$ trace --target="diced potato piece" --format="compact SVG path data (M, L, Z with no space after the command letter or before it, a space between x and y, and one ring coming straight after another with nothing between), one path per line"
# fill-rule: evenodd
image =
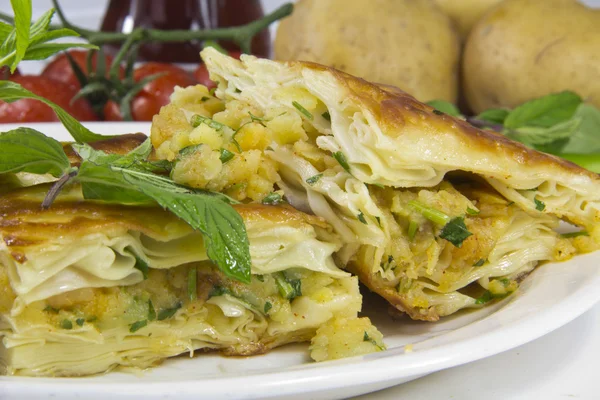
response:
M252 122L245 125L239 130L235 137L235 139L238 143L243 151L251 150L253 149L264 150L271 142L271 136L269 131L262 125L256 122Z
M316 361L332 360L336 359L367 354L384 350L383 335L372 325L370 319L366 318L335 318L318 328L316 334L311 341L311 357Z
M302 126L302 120L300 116L290 112L283 111L278 114L272 113L274 114L271 118L267 118L266 126L273 132L273 136L275 141L280 144L290 144L299 141L304 141L308 140L308 137Z
M222 164L220 160L220 152L212 150L210 146L206 145L201 147L198 151L185 157L176 163L172 171L172 178L175 182L197 188L205 188L211 180L216 178L222 170Z
M210 127L209 125L202 123L197 127L193 129L189 135L189 141L193 144L205 144L209 146L213 149L218 149L223 146L224 140L222 134L216 130Z

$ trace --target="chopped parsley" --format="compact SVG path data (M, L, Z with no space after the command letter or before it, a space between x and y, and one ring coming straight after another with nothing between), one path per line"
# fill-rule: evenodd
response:
M255 275L255 277L258 281L263 282L264 282L264 276L262 275Z
M191 118L190 121L191 125L195 128L202 124L203 123L214 129L218 131L222 130L227 126L223 124L216 121L212 119L198 114L194 114Z
M176 312L182 307L182 303L177 303L174 307L161 310L158 314L157 316L157 320L160 321L170 318L175 315Z
M191 267L188 272L188 280L187 291L188 297L190 301L195 301L197 297L197 271L195 267Z
M223 286L214 286L209 294L208 298L210 299L210 298L223 295L226 294L232 295L232 294L231 290Z
M178 151L178 158L182 158L195 153L204 145L202 144L195 144L197 145L193 145L187 146Z
M477 261L477 262L472 265L475 267L479 267L484 265L484 264L487 260L483 258Z
M81 327L85 323L85 319L83 318L77 318L76 320L76 324Z
M331 154L342 167L346 172L350 173L350 167L347 160L345 156L341 151L338 151Z
M226 149L222 148L220 150L220 161L224 164L233 159L235 155L230 151Z
M415 237L419 227L417 223L415 221L411 221L409 222L408 233L409 239L412 241Z
M444 115L444 113L443 112L436 109L434 109L433 112L434 114L439 115Z
M489 290L486 290L483 294L483 295L476 299L475 304L484 304L492 300L494 298Z
M535 198L534 197L535 206L536 210L540 211L544 211L546 207L544 202Z
M563 238L572 238L582 236L589 236L589 233L586 231L577 231L575 232L563 233L559 235Z
M464 217L455 217L443 227L441 232L440 237L452 243L456 247L460 248L465 240L470 236L472 236L472 233L468 231L464 221Z
M480 214L480 211L475 209L473 209L469 207L467 207L467 214L472 215L476 215Z
M306 183L307 183L310 185L312 185L316 183L320 180L323 175L322 173L315 175L306 179Z
M302 295L301 284L301 279L294 279L288 280L283 272L277 272L274 276L280 295L285 298L291 301L295 298Z
M267 301L264 306L264 313L267 314L268 314L269 310L272 309L272 303L271 303L268 301Z
M363 212L361 211L357 216L357 217L360 222L364 224L368 224L368 223L365 217Z
M73 328L73 325L71 321L67 319L65 319L61 321L60 326L62 329L66 329L69 330Z
M149 300L148 303L148 310L149 308L148 315L148 320L150 321L154 321L156 318L156 313L155 309L151 300Z
M49 305L48 305L42 310L45 312L53 313L54 314L58 314L59 311L60 310Z
M272 192L263 198L262 203L268 205L275 205L279 204L283 202L282 196L278 193L274 192Z
M138 321L130 325L130 330L129 328L130 333L133 333L146 326L147 326L148 321L146 320L140 320L142 321Z
M212 96L214 96L216 91L216 87L214 87L209 90L209 94Z
M204 96L201 98L201 102L205 102L211 99L209 98L211 97Z
M305 108L299 103L296 101L292 101L292 105L302 114L307 118L307 119L312 120L314 119L313 115Z
M443 227L440 233L440 237L452 243L456 247L460 248L464 240L473 235L468 230L464 221L464 217L455 217L453 218L436 209L427 206L417 201L413 200L408 203L409 206L421 214L426 218L438 225L442 225Z
M149 270L149 265L142 259L136 255L134 255L136 262L134 266L134 268L138 270L142 273L144 281L148 278Z
M251 116L250 117L252 122L257 122L263 126L265 126L264 122L266 122L267 121L263 118L258 117L254 115L250 112L247 113Z
M331 121L331 117L329 112L327 111L325 111L325 112L321 114L324 119L330 122Z
M381 218L379 216L375 216L375 218L377 221L379 226L381 226Z
M369 342L378 348L380 351L385 350L385 348L379 345L374 339L370 337L366 331L364 331L363 340L365 342Z

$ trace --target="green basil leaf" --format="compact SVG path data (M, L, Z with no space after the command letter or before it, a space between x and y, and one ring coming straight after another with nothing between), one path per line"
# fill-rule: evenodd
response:
M42 44L37 44L28 48L22 60L44 60L49 57L61 51L67 50L73 48L78 48L97 49L97 46L89 44L83 43L40 43Z
M138 321L130 325L130 330L129 328L130 333L133 333L144 327L146 327L148 322L147 320L140 320L142 321Z
M560 151L567 153L579 153L583 154L598 153L600 152L600 110L589 104L581 104L578 108L573 119L579 119L580 123L577 130L572 134L568 143Z
M182 303L179 303L174 306L173 307L161 310L157 315L157 320L160 321L170 318L175 315L176 312L182 307Z
M38 100L51 107L60 120L76 142L80 143L93 142L106 139L115 136L110 136L100 135L92 132L86 128L78 121L57 105L50 101L27 90L17 83L8 81L0 81L0 99L9 103L25 98Z
M56 177L61 176L66 170L70 168L70 162L63 149L62 145L57 141L44 135L36 130L28 128L17 128L17 129L6 132L0 134L0 173L25 171L31 173L42 174L49 173Z
M505 120L511 111L504 109L490 109L483 112L476 116L475 119L500 124L504 124Z
M427 104L435 109L451 116L458 117L462 116L458 108L452 103L442 100L433 100L426 103Z
M31 0L11 0L11 4L14 14L14 20L16 31L16 52L15 57L11 66L11 72L15 71L18 64L23 58L26 52L30 42L30 34L32 15L32 7Z
M582 98L575 93L567 91L549 95L529 101L511 111L503 123L507 129L515 129L527 126L548 128L565 121L569 120L574 114L578 106L582 103Z

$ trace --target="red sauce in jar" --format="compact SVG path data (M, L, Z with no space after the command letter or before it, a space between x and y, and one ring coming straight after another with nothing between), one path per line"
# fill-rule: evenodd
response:
M102 31L107 31L128 33L137 27L141 27L165 30L187 30L210 29L244 25L265 15L259 0L110 0L108 7L101 26ZM188 63L196 63L200 60L198 54L202 47L202 41L190 41L186 42L157 42L144 44L139 50L138 61L154 61ZM269 57L271 50L270 32L266 29L253 38L251 53L263 57ZM220 41L220 45L229 50L239 51L239 47L232 42ZM104 47L109 54L115 54L120 44L109 44Z

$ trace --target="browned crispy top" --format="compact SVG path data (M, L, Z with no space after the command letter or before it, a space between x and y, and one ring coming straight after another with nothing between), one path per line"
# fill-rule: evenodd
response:
M294 61L286 63L291 67L301 67L319 71L327 71L332 74L339 83L348 89L351 97L362 106L368 108L375 116L388 136L395 137L402 135L404 127L409 126L424 127L419 131L424 135L435 135L439 132L451 133L462 142L466 149L480 153L500 153L525 167L529 166L548 167L561 170L566 173L586 176L600 183L600 175L583 168L564 159L531 149L500 134L489 130L483 130L475 127L461 119L444 114L434 113L434 108L422 103L403 91L393 86L375 84L332 68L310 62Z

